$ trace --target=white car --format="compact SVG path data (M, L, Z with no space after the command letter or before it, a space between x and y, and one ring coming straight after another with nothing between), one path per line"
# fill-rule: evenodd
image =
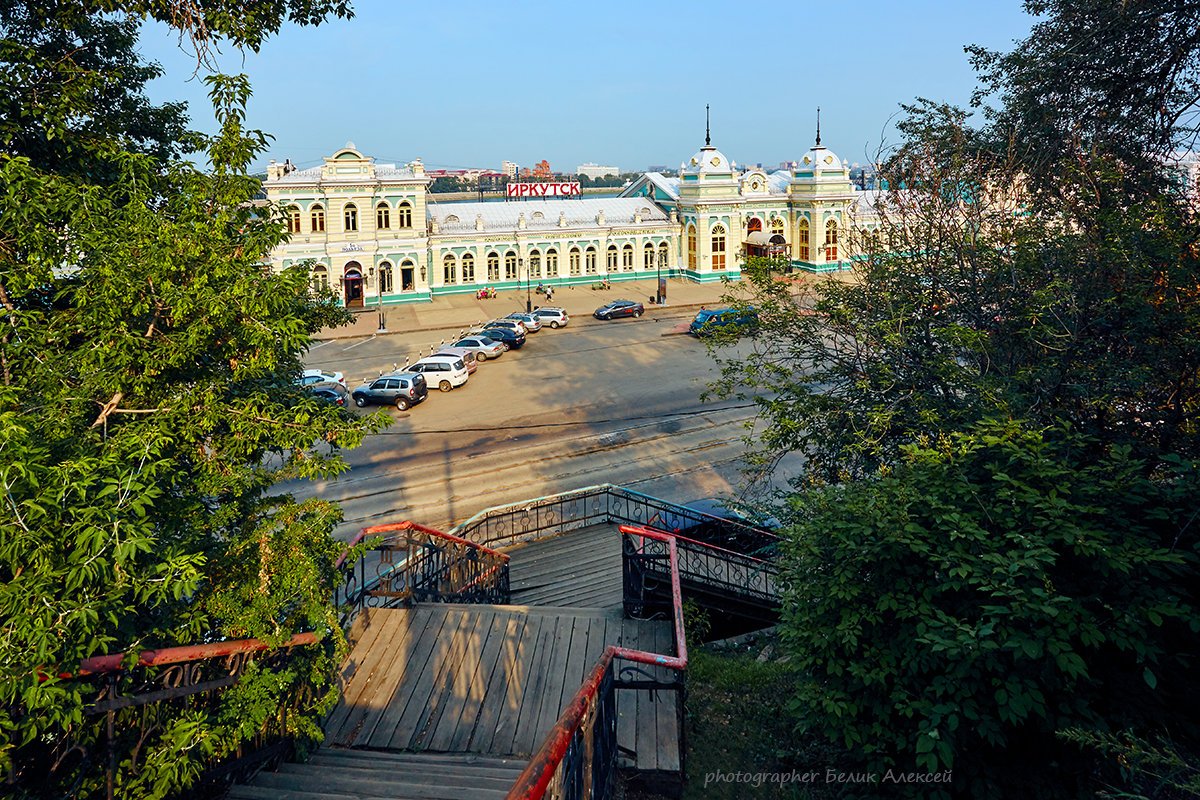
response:
M542 326L540 318L535 314L531 313L527 314L523 312L515 312L506 316L505 319L510 319L518 321L525 325L527 332L536 332L540 330Z
M421 373L425 378L429 389L436 387L443 392L448 392L452 389L463 385L467 382L469 374L463 361L459 356L441 355L432 355L420 360L406 368L406 372Z
M323 383L336 383L345 388L345 380L342 372L331 372L318 369L305 369L297 381L298 384L304 386L310 386Z
M534 310L533 314L539 318L542 324L555 329L566 325L569 321L569 317L566 311L561 308L547 307L539 307Z

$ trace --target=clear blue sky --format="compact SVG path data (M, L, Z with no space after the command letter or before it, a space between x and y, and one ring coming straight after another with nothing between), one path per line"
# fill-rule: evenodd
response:
M498 167L505 158L527 167L544 158L558 171L573 172L578 163L595 162L635 172L660 163L675 168L703 144L705 103L712 105L712 142L738 164L761 162L768 168L803 154L813 142L815 107L821 105L822 142L847 160L864 162L889 136L898 105L919 96L966 106L976 82L962 46L971 42L1002 50L1027 34L1033 22L1016 0L914 0L848 0L842 3L790 2L741 6L711 2L552 3L480 1L424 3L355 0L355 18L310 28L287 26L257 54L244 57L229 47L217 62L223 71L248 73L256 91L248 110L248 124L276 136L268 156L310 167L350 141L383 164L421 158L429 168ZM141 37L142 54L168 71L149 88L152 101L185 100L196 129L212 131L212 112L193 61L165 28L147 23Z

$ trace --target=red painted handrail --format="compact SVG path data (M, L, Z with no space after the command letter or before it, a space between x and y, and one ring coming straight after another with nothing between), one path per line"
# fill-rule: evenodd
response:
M409 521L372 526L361 529L347 544L342 554L335 563L335 568L340 568L344 562L351 548L366 538L377 534L403 530L413 530L422 532L435 537L460 544L466 545L472 548L501 558L505 561L509 560L509 555L460 537Z
M256 652L272 648L272 646L258 639L242 639L206 644L148 650L139 653L135 666L157 666L199 660L218 658L246 652ZM83 660L77 673L61 673L59 677L64 679L120 670L125 654L108 654ZM281 646L286 648L317 643L322 637L314 633L304 633L295 635Z
M597 694L605 673L614 657L631 661L683 671L687 664L688 656L683 624L682 602L675 535L639 526L620 525L620 532L644 536L668 543L672 590L672 602L678 655L673 657L649 652L611 646L607 647L554 725L550 733L507 794L505 800L540 800L566 753L575 732L582 724L587 711Z

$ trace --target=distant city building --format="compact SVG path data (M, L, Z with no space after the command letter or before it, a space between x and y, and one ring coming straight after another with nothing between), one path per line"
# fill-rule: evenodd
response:
M440 295L477 292L483 286L512 290L533 281L555 286L587 284L602 276L614 281L653 279L661 273L703 283L740 277L743 258L760 255L778 258L791 267L811 271L842 270L859 255L851 250L850 230L870 230L878 224L872 194L853 189L848 166L818 141L792 170L739 172L723 153L707 143L681 167L677 178L650 171L631 183L616 197L561 197L515 202L435 202L428 189L434 178L418 159L404 166L377 164L350 145L324 159L324 165L304 170L272 162L263 185L267 198L284 213L290 238L270 253L275 270L302 263L310 265L314 282L332 287L347 306L422 302ZM535 168L549 173L545 160Z
M516 177L518 173L518 165L512 162L506 160L502 162L501 168L501 172L509 177Z
M538 178L550 178L553 174L549 164L545 159L537 163L532 170L531 177Z
M593 163L578 165L575 175L584 176L592 179L601 178L610 175L616 176L620 174L618 167L597 165Z

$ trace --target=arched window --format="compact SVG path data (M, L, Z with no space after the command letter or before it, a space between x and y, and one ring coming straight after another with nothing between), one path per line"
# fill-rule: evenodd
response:
M838 261L838 232L836 220L831 219L826 223L825 234L825 261Z
M659 244L659 263L663 269L666 269L669 263L669 255L668 257L669 250L667 242L664 242Z
M327 269L323 266L316 266L312 272L312 285L321 291L327 291L329 288L329 279Z
M697 255L696 248L696 230L694 225L689 224L687 231L687 256L689 269L696 270Z
M461 258L462 278L463 283L475 283L474 255L468 252L463 254Z
M516 253L512 251L506 253L504 260L505 270L505 280L513 280L517 279L518 261Z
M726 265L726 230L723 226L718 224L712 230L711 236L712 258L712 270L724 270Z
M319 204L312 207L310 215L311 228L313 233L320 233L325 231L325 215L323 207Z
M551 248L547 251L546 258L546 277L558 277L558 255L556 249Z
M398 228L403 229L412 229L412 206L406 201L399 205L397 210L398 214Z
M415 265L413 261L406 259L400 264L401 282L401 291L413 291L416 287L416 279L414 273L414 269ZM424 268L422 268L421 280L424 281Z
M622 250L622 266L625 271L632 271L634 268L634 250L632 244L626 243Z
M748 232L752 233L755 232L760 232L762 229L762 223L761 219L754 217L749 220L748 225Z
M773 234L783 235L785 232L785 226L783 220L778 217L773 217L771 220L771 230Z
M451 285L457 283L456 276L456 260L453 253L444 255L443 262L443 285Z
M358 230L357 209L353 203L349 203L344 206L344 231L349 232L355 232Z
M607 249L606 264L608 273L617 271L618 265L618 251L616 245L610 245Z
M585 252L585 270L587 274L597 274L597 249L593 246L588 246Z
M500 258L498 252L492 251L486 256L487 272L487 281L498 281L500 278L499 266L500 268Z
M541 278L541 253L537 250L532 250L529 254L529 278Z
M379 287L380 293L391 293L393 290L393 276L391 264L386 261L380 263L379 268Z
M383 230L390 229L390 210L387 202L380 202L376 208L376 224L377 228Z
M644 246L643 267L644 270L651 270L655 268L654 257L654 245L648 241Z
M800 258L807 261L810 255L810 247L809 224L807 220L802 218L798 223L798 233L797 238L799 254Z
M292 205L287 208L287 230L289 234L299 234L301 231L301 210L297 205Z
M569 274L572 276L578 276L581 272L581 252L578 247L572 247L569 253Z

